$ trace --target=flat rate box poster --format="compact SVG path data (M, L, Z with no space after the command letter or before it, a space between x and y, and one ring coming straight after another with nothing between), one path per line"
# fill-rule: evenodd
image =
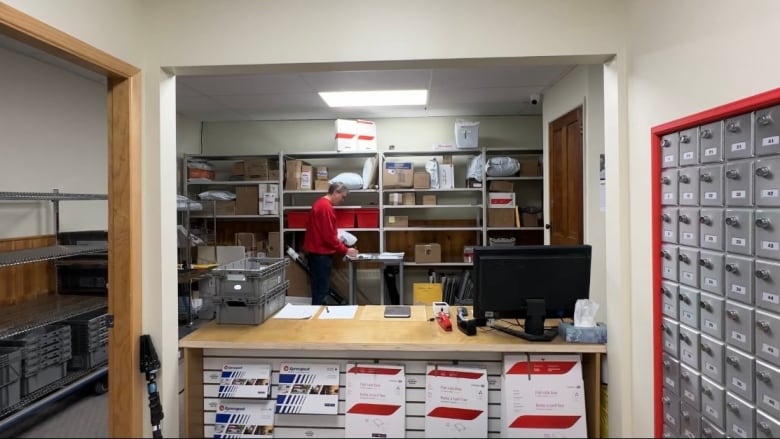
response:
M218 392L218 396L222 398L268 398L270 389L271 366L267 364L243 364L231 363L223 365Z
M278 388L276 402L276 413L283 414L327 414L336 415L338 411L339 383L339 371L339 364L293 363L280 363Z
M425 437L448 438L470 438L487 437L488 431L488 386L486 369L475 367L463 367L444 365L428 365L426 374L425 425Z
M345 437L351 438L392 437L401 438L405 437L405 407L406 393L405 370L403 365L361 364L347 364L346 373L346 382Z
M220 400L216 411L214 439L255 438L273 438L274 422L274 400L253 401L249 400L242 401Z

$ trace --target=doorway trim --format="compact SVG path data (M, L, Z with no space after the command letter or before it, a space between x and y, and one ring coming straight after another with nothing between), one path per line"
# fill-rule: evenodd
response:
M0 2L0 33L18 41L107 77L108 171L108 206L109 278L108 311L114 318L113 327L109 333L109 372L110 376L108 422L110 437L139 437L143 436L142 411L145 385L138 367L140 359L139 339L142 327L141 312L141 133L141 70L94 47L13 8Z

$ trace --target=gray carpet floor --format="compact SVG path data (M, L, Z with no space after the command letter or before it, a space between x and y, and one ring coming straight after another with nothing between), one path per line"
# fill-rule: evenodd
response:
M83 392L62 400L37 412L34 416L19 427L24 430L12 437L31 438L103 438L108 437L108 393L97 395L90 392Z

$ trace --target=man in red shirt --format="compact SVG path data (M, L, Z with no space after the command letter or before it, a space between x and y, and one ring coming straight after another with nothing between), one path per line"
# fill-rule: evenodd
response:
M307 260L311 276L311 285L312 305L324 305L330 288L330 277L332 268L334 254L345 254L351 257L355 257L359 254L357 248L347 248L338 238L334 205L342 203L347 196L349 191L343 183L335 182L329 185L328 193L314 202L306 226L303 248L307 255Z

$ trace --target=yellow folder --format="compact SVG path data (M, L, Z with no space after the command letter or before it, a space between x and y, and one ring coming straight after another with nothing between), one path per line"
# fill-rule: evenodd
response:
M430 305L436 301L442 301L442 283L413 283L413 304L418 305Z

